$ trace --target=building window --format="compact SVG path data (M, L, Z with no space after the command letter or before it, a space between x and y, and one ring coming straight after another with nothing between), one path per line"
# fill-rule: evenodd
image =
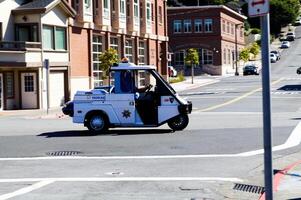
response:
M205 49L203 49L203 64L213 64L213 52L209 50Z
M202 32L202 20L200 19L195 19L194 22L194 31L197 33Z
M228 64L231 64L231 51L232 50L228 49Z
M184 33L191 33L191 20L184 20Z
M159 7L159 23L162 23L163 21L162 7L160 5Z
M148 2L147 1L146 8L146 12L147 22L150 22L152 18L151 13L151 4Z
M84 1L85 9L85 14L91 14L92 7L91 4L91 0L86 0Z
M56 27L55 30L55 49L58 50L64 50L68 49L66 47L66 29L61 27Z
M227 64L227 53L226 49L223 49L223 63L226 64Z
M109 2L110 4L109 0L103 0L103 15L104 19L108 20L109 18L110 20L110 6Z
M27 92L33 92L34 90L34 76L30 75L26 75L25 77L24 75L24 91Z
M240 27L240 37L243 38L243 36L244 28L242 27ZM236 30L235 29L235 31L236 31Z
M43 47L44 49L53 50L65 50L67 49L66 28L62 27L49 26L45 25L43 27Z
M12 72L6 72L5 75L5 80L6 94L6 98L14 98L14 73Z
M54 40L53 27L51 26L43 26L43 48L46 49L54 49Z
M230 22L227 22L227 33L230 34Z
M182 31L182 21L180 20L174 20L174 28L173 26L174 30L174 33L181 33Z
M212 19L205 19L205 32L212 32L212 23L213 23Z
M111 37L110 40L110 48L112 48L116 50L118 53L119 51L119 47L118 38L114 37Z
M144 41L140 41L139 43L138 54L138 64L140 65L144 65L146 64L146 60L145 57L146 59L145 43Z
M134 0L134 17L139 18L139 7L138 0Z
M234 35L234 25L235 24L231 23L231 35Z
M181 51L179 51L175 53L175 65L178 66L180 65L181 66L185 65L184 64L185 51L183 50Z
M79 10L79 0L72 0L71 3L72 8L76 9L74 10L78 12Z
M222 32L225 33L226 33L226 24L225 20L222 20Z
M17 41L21 41L38 42L39 41L38 32L38 25L36 24L17 24L16 27L16 39Z
M92 44L93 48L92 54L93 60L93 83L94 87L102 86L103 84L103 72L101 69L100 64L99 57L102 53L103 49L103 36L99 35L93 35L93 40Z
M134 62L133 51L133 40L129 39L128 38L125 42L125 58L126 56L129 60L129 62Z
M140 22L139 6L139 4L138 0L134 0L134 24L135 26L139 26Z
M125 14L126 14L125 4L125 0L120 0L120 13Z
M110 48L112 48L116 50L117 51L118 57L120 57L119 54L120 50L119 52L119 42L117 37L111 37L110 40Z
M103 1L104 9L109 9L109 4L108 0L105 0Z

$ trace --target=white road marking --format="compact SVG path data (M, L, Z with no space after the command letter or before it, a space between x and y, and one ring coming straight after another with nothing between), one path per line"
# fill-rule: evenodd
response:
M301 121L295 128L289 137L284 144L272 147L272 151L277 151L287 149L292 147L297 146L300 144L301 140ZM263 149L261 149L259 150L251 151L243 153L241 153L238 155L245 157L261 154L264 152Z
M48 179L42 180L42 179L40 180L36 180L39 181L39 182L27 187L25 187L14 192L5 194L4 195L0 195L0 200L5 200L21 195L25 194L38 189L50 184L54 182L53 180ZM26 182L37 182L35 181L23 181ZM20 182L22 181L18 181L16 182ZM12 182L10 181L9 181L7 182ZM1 180L0 182L2 182Z
M234 178L212 177L119 177L115 178L109 177L111 178L103 177L76 177L74 178L31 178L9 179L0 179L0 183L8 183L29 182L35 182L39 181L39 183L47 183L49 184L55 182L148 182L153 181L151 182L172 181L214 181L235 182L243 182L243 180L238 178ZM0 200L2 200L1 197Z
M44 160L118 160L151 159L169 159L192 158L207 158L230 157L248 157L263 154L263 149L258 149L260 150L255 150L241 153L233 154L218 154L196 155L165 155L143 156L102 156L104 157L98 156L91 157L79 156L72 156L52 157L34 157L12 158L0 158L0 161L21 161ZM277 151L286 149L297 146L301 143L301 121L295 128L285 143L281 145L275 146L273 147L273 151Z

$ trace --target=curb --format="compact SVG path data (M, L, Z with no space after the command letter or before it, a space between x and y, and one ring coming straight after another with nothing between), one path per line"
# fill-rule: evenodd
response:
M170 85L177 91L175 92L179 92L192 89L196 89L196 88L212 84L219 82L221 80L210 80L212 81L208 81L204 83L196 84L195 83L190 86L187 86L187 87L176 90L173 86L174 85Z

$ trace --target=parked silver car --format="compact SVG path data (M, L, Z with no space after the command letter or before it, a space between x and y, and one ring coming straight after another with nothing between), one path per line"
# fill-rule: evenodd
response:
M288 41L283 41L281 44L281 48L289 48L290 46L290 42Z

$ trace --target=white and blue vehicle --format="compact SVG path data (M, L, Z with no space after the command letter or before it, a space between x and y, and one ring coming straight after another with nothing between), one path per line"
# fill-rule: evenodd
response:
M167 123L172 130L176 131L185 129L189 122L188 114L192 112L192 103L180 97L176 92L160 75L156 70L154 66L139 66L125 62L111 67L110 74L113 74L109 81L115 83L105 87L96 88L90 91L80 91L76 92L73 101L67 103L63 108L63 113L72 117L74 123L82 123L93 133L100 133L105 132L108 128L121 127L157 127Z

